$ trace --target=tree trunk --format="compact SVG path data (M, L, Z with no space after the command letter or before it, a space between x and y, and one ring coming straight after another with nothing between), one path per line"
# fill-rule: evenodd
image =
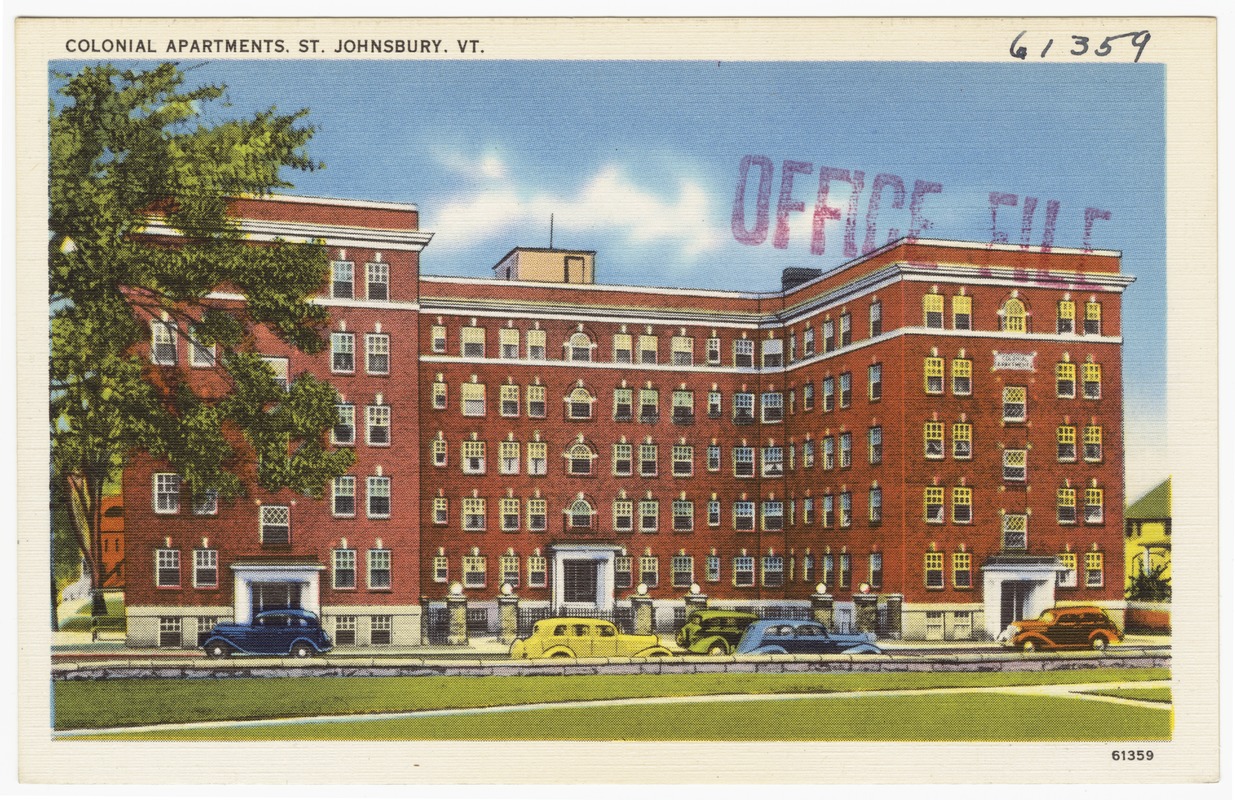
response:
M56 584L54 562L53 562L51 578L50 577L51 617L51 629L54 633L59 631L58 608L59 599Z

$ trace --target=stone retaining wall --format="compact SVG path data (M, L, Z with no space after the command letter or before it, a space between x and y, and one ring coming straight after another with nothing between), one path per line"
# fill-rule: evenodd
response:
M1171 656L1163 651L1134 650L1111 654L1083 653L1028 657L1018 653L999 652L917 656L860 655L846 656L777 656L559 659L531 661L436 661L417 659L325 658L306 661L290 659L248 659L220 662L198 659L173 662L130 661L98 663L62 663L52 666L53 680L84 680L150 678L408 677L429 676L483 677L488 676L738 673L927 672L1053 671L1100 668L1131 668L1170 667Z

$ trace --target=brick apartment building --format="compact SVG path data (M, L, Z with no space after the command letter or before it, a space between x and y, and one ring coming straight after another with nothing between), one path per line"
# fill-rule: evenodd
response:
M417 643L426 602L439 602L458 583L474 608L491 608L506 583L525 606L606 611L622 606L641 583L658 606L679 606L692 585L719 605L806 605L823 584L842 626L853 621L854 594L898 598L905 638L958 639L990 637L1010 620L1058 603L1097 603L1122 616L1123 498L1120 295L1133 278L1119 274L1119 252L927 240L895 242L828 272L787 270L780 291L744 292L599 285L594 252L516 247L483 278L419 275L419 252L429 241L413 206L279 196L235 204L251 238L318 239L329 247L333 274L319 301L331 309L330 349L321 356L290 355L271 336L266 353L281 374L309 372L338 386L340 419L332 443L356 448L356 464L318 500L284 493L219 504L150 460L138 460L124 474L130 644L192 644L216 619L248 619L256 609L292 605L317 611L342 644ZM151 359L170 369L210 371L213 361L160 320L152 320Z

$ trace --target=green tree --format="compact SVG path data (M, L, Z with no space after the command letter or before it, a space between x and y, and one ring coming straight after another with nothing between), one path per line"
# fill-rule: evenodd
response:
M320 244L277 242L262 247L245 242L229 210L229 199L289 186L282 172L321 168L304 150L314 130L304 122L308 110L281 115L273 108L242 119L206 120L203 109L223 96L225 86L184 87L184 71L169 62L148 71L127 71L103 64L56 78L63 83L50 103L49 270L51 314L50 405L53 480L66 498L76 545L92 571L95 613L106 613L101 588L100 520L103 489L139 451L167 460L191 493L215 491L221 500L243 496L257 486L268 491L288 488L314 497L353 461L352 451L327 449L325 433L335 421L335 389L305 373L284 388L255 348L255 330L263 327L300 352L319 353L325 344L326 310L308 299L323 285L329 261ZM173 326L177 336L216 350L218 380L191 380L181 366L154 364L147 348L153 327ZM245 303L219 301L208 296L221 286L246 297ZM171 233L156 240L150 234L154 222Z

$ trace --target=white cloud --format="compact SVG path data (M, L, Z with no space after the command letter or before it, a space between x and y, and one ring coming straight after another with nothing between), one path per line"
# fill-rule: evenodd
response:
M569 241L572 246L594 248L599 237L615 236L633 246L662 246L677 250L677 257L692 260L724 243L727 230L718 230L711 198L700 185L687 180L679 181L675 191L636 185L618 166L605 167L575 189L553 190L520 182L520 176L510 177L510 171L500 157L488 154L478 162L484 178L475 188L448 198L426 222L435 233L433 248L439 251L469 248L484 240L503 239L502 247L547 245L550 214L554 216L556 244ZM446 166L462 165L462 158L442 157ZM476 175L476 161L471 161L469 173Z

